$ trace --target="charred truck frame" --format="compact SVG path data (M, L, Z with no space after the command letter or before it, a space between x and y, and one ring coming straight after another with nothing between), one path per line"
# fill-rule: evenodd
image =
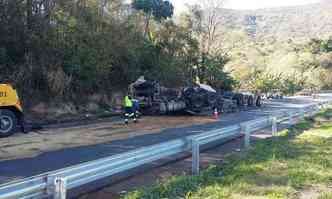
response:
M137 99L140 103L140 107L143 114L151 114L156 115L169 114L179 112L186 112L192 114L197 114L216 109L220 112L235 112L246 106L261 106L261 99L259 95L228 92L219 92L212 88L211 86L203 84L198 84L182 89L175 89L162 87L159 82L146 80L144 77L140 77L136 82L130 85L130 92L134 99Z

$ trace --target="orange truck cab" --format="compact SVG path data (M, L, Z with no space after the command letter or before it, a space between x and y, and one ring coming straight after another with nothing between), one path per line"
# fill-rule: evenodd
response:
M17 128L18 125L21 125L22 129L24 129L24 122L23 109L21 105L20 100L16 91L11 85L7 84L0 84L0 137L7 137L13 134Z

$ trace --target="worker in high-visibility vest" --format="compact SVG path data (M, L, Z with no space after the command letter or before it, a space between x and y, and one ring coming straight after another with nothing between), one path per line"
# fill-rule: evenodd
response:
M124 100L125 112L125 123L127 124L129 123L129 119L132 118L133 118L134 122L138 122L137 121L133 108L134 110L134 105L132 100L130 96L128 95L126 95Z

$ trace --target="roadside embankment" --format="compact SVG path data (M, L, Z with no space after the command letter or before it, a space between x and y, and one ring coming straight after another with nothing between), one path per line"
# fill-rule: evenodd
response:
M199 176L178 176L170 177L163 181L151 187L132 192L123 198L125 199L164 198L192 198L192 199L205 198L304 198L319 199L332 198L332 191L331 187L332 181L332 109L328 109L312 118L304 121L292 128L280 132L277 137L259 141L249 150L242 153L233 153L229 155L220 164L216 164L207 169Z

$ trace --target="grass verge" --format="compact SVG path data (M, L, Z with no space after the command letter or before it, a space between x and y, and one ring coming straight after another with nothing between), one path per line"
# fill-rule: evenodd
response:
M280 132L276 137L266 140L260 141L247 151L242 153L234 154L229 154L222 165L215 165L206 170L199 176L176 176L163 182L158 183L152 187L139 190L130 193L123 198L126 199L217 199L221 198L240 199L246 198L251 199L281 199L285 198L314 199L332 199L332 109L327 109L311 119L306 119L294 127Z

